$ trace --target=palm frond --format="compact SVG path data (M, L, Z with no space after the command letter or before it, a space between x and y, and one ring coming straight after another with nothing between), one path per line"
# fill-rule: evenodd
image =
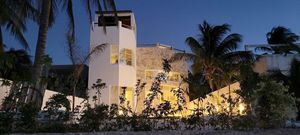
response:
M24 33L21 31L23 30L16 27L14 26L16 25L11 25L10 28L10 33L15 36L16 39L20 42L24 49L29 50L29 45L27 41L24 36Z
M234 51L236 52L231 52L226 54L222 56L221 55L221 59L223 59L225 61L232 63L248 62L252 63L254 61L254 57L251 51Z
M68 37L73 39L71 40L76 40L75 37L75 21L73 11L73 4L72 0L65 0L63 4L63 6L64 8L62 9L66 9L68 16L68 21L69 23L68 28L68 32L70 37Z
M289 44L290 47L292 51L295 51L300 54L300 47L298 45L294 44Z
M107 46L107 44L102 44L98 45L96 47L92 48L92 49L89 54L85 57L82 63L85 63L92 59L93 56L97 56L97 55L105 50Z
M299 40L299 36L292 32L291 31L291 30L282 26L277 26L279 27L273 27L271 31L266 34L268 43L271 44L290 44L295 42Z
M229 35L221 42L216 51L217 54L225 54L225 53L233 51L237 49L238 48L238 44L242 41L242 36L240 34L234 33Z
M186 39L186 43L194 54L201 55L203 55L204 51L202 47L197 40L192 37L189 37Z
M4 51L4 47L5 49L3 41L2 29L0 25L0 53L1 55Z
M75 49L76 46L75 41L71 34L70 33L66 33L66 36L68 48L68 54L71 61L73 65L76 65L77 64L76 59L77 59L75 55L76 54Z
M218 45L219 45L223 37L226 33L230 31L230 25L226 24L222 24L224 25L219 25L212 28L211 35L211 42L213 42L213 44ZM216 47L215 45L214 47Z

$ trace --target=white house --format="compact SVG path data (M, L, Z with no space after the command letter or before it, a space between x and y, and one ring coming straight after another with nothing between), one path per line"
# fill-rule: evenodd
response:
M151 86L151 84L157 73L162 72L162 59L168 59L175 53L179 51L184 52L169 46L157 43L155 44L144 44L137 47L136 34L136 27L134 15L131 11L118 11L118 22L116 25L113 12L104 12L103 18L98 14L96 15L96 19L91 29L90 50L91 51L98 45L107 44L107 48L103 52L92 58L89 64L89 78L88 85L90 89L97 80L100 79L108 86L101 91L101 96L95 88L88 91L89 101L93 106L93 103L99 104L103 103L108 105L121 103L120 102L119 96L124 93L126 101L134 110L141 111L143 107L143 100L145 99ZM172 64L173 70L168 76L168 82L164 82L161 87L164 93L162 98L170 100L175 103L175 99L171 90L178 87L181 83L181 75L186 76L188 72L188 64L184 61L180 61ZM137 79L147 83L143 92L137 98L135 95L135 86L137 82ZM187 89L187 84L183 86ZM161 99L156 102L158 102L164 99ZM103 27L103 21L105 25ZM104 20L100 20L104 18Z

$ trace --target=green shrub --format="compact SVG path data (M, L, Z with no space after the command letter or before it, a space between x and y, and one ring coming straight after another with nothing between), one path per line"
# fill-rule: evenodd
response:
M232 120L232 128L236 130L251 130L255 128L256 126L256 120L254 116L250 114L246 114L248 115L242 115L233 117Z
M265 77L261 83L259 84L259 88L255 91L254 96L254 100L252 104L254 108L255 113L258 119L258 126L261 128L272 128L283 127L286 121L286 120L295 118L297 110L296 106L295 99L292 95L288 93L288 88L282 85L284 84L280 83L279 83L275 81L268 77Z
M29 133L36 132L38 127L37 114L38 116L39 108L35 105L37 104L31 103L26 103L22 105L21 106L19 110L20 112L20 118L18 126L19 131L21 132L25 132Z
M12 131L13 123L14 122L13 117L14 114L10 112L4 111L6 112L0 112L0 134L4 134L9 133Z

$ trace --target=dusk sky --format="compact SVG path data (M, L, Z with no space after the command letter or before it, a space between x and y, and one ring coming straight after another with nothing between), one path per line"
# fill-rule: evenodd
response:
M198 33L198 25L206 20L211 24L215 24L216 25L226 23L231 24L231 31L243 35L243 40L242 45L247 44L262 44L266 43L266 33L270 31L275 26L284 26L291 29L295 33L300 35L300 0L116 0L117 10L132 10L134 13L136 18L138 35L138 44L149 43L155 43L157 42L175 47L179 49L187 49L185 42L185 38L189 36L196 36ZM67 56L66 47L65 32L67 24L65 14L58 14L55 25L50 29L47 42L47 53L53 58L54 64L69 64L70 62ZM85 10L81 7L82 3L76 0L74 9L75 11L77 35L78 44L81 46L83 52L87 52L89 45L89 33L90 31L89 24ZM36 44L37 34L38 27L33 23L28 23L28 32L25 34L30 45L30 50L29 52L33 57ZM20 48L19 43L7 33L5 33L5 43L10 47L18 49Z

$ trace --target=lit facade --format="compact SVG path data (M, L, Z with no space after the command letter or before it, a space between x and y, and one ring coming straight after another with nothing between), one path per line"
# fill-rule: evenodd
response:
M143 108L143 101L146 99L152 84L157 74L163 72L163 68L162 64L164 59L170 59L174 53L179 52L184 52L181 50L179 50L166 45L158 44L149 44L139 45L137 49L137 79L141 80L141 82L147 83L144 89L136 100L137 104L137 112L141 112ZM176 89L180 86L185 92L185 98L188 104L189 100L188 95L187 96L188 85L182 81L182 77L187 77L188 69L188 65L186 61L181 60L169 64L171 65L171 72L168 74L167 81L162 83L160 88L164 95L159 95L158 99L155 99L153 104L156 105L165 101L163 100L170 101L173 107L176 107L177 102L177 98L171 90Z
M162 62L163 58L168 59L176 52L181 51L168 46L159 44L139 45L137 48L136 33L136 26L133 13L130 11L119 11L118 16L119 20L118 25L115 25L112 12L105 12L104 15L106 27L105 30L99 21L99 15L96 16L96 20L91 30L90 48L92 49L101 44L107 44L107 47L104 51L93 57L89 64L89 89L99 78L108 86L102 90L100 98L98 98L96 102L94 97L98 95L97 90L93 89L89 90L89 102L99 104L103 103L108 105L120 103L120 96L124 93L126 101L131 107L139 112L143 109L143 103L148 93L155 76L159 73L163 71ZM154 101L157 104L165 100L171 101L172 105L176 103L176 98L170 90L177 88L182 82L181 76L186 76L188 72L188 64L184 61L179 61L171 64L173 70L169 73L167 82L162 84L161 88L163 92L163 97ZM139 96L138 98L135 93L135 86L138 79L146 83L145 88ZM187 90L187 84L182 84L181 87Z

